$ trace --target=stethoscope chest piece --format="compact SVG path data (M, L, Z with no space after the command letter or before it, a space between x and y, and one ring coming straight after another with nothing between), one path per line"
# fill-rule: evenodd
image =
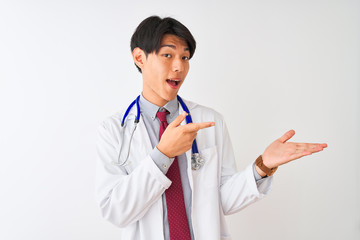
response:
M204 159L202 158L201 157L199 153L193 153L191 157L191 160L192 170L199 170L204 164Z

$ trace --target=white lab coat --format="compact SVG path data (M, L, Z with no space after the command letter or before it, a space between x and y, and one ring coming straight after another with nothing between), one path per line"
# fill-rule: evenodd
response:
M127 165L123 167L113 165L111 161L117 161L118 155L121 145L123 145L121 161L126 158L129 141L133 126L137 108L134 106L127 117L125 129L120 126L124 111L117 114L105 120L99 127L97 173L96 189L98 202L103 217L115 225L123 229L121 239L141 240L145 239L158 240L163 239L163 212L162 195L171 184L170 180L164 175L149 156L152 146L144 123L141 118L133 136ZM194 122L214 121L216 125L199 131L197 137L199 151L205 163L198 171L191 170L191 150L186 153L188 164L188 171L189 181L192 192L192 221L195 240L207 240L232 239L227 229L224 216L237 212L266 195L271 186L272 177L264 178L258 187L255 181L251 163L245 170L237 172L231 143L225 123L221 115L213 110L185 100ZM184 111L179 105L179 115Z

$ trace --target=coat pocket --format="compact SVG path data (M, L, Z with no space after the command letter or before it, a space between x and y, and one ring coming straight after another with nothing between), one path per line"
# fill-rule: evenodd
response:
M204 162L203 166L198 170L194 170L193 173L193 177L198 187L209 188L218 187L219 185L219 181L218 174L219 170L218 165L218 159L217 148L218 147L215 146L208 148L199 151L201 159L202 157L204 161Z

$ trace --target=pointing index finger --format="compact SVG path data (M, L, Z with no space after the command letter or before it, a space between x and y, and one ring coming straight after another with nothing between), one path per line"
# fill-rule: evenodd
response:
M202 122L200 123L191 123L184 126L185 127L187 132L196 132L200 130L201 129L210 127L215 126L215 122Z

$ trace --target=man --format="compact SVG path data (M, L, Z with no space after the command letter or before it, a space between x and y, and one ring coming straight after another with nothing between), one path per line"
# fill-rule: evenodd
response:
M138 117L136 106L130 109L127 117L124 110L105 120L99 127L97 182L98 200L103 217L117 226L123 228L123 239L231 239L226 227L224 216L237 212L266 195L271 187L272 175L280 165L304 156L323 150L327 144L290 143L286 142L296 133L292 129L268 146L262 155L253 163L243 171L236 171L234 156L226 125L221 115L213 110L185 100L194 123L187 124L184 120L187 114L177 98L177 94L189 71L189 61L193 55L196 47L196 42L188 29L175 19L153 16L144 20L137 28L131 39L131 49L135 65L142 74L143 90L138 101L141 113ZM195 138L203 163L198 166L193 166L192 155L192 146Z

